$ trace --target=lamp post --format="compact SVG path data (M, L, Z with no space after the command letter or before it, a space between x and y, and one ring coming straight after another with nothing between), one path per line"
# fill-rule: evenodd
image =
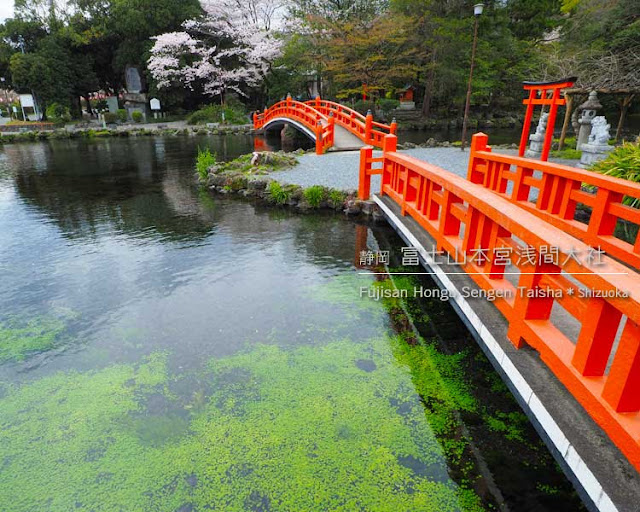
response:
M484 5L485 4L479 3L474 6L474 15L475 19L474 24L474 34L473 39L471 61L465 107L463 122L461 145L461 150L464 151L466 143L467 128L472 86L472 80L475 61L475 57L477 42L478 24L479 16L483 13Z

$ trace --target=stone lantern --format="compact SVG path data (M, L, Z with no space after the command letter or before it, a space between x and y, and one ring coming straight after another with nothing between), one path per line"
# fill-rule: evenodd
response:
M592 121L596 116L597 111L603 107L598 100L596 91L591 91L587 100L578 108L582 111L578 121L579 125L579 129L576 147L577 151L582 149L582 145L588 143L592 125L591 126Z

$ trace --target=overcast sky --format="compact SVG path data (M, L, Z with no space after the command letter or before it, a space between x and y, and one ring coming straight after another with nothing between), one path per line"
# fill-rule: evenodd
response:
M0 0L0 22L7 18L12 16L13 12L14 0Z

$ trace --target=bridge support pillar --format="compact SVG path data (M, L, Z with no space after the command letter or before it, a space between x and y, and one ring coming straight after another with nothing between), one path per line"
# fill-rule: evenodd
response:
M322 155L323 153L323 129L322 125L320 121L319 120L315 130L316 136L316 154L318 155Z
M370 175L371 167L371 161L373 148L369 146L365 146L360 149L360 157L359 180L358 197L362 200L368 200L370 197L371 173Z

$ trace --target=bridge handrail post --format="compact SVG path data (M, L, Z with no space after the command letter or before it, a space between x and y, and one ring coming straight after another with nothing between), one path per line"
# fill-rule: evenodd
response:
M482 184L482 177L479 173L475 173L477 164L476 161L477 157L476 153L480 151L491 151L491 147L488 144L488 135L481 132L472 135L472 138L470 148L470 154L468 168L467 179L473 183Z
M392 134L389 134L384 136L383 143L383 152L387 153L388 152L395 152L397 149L397 136Z
M390 125L390 134L391 134L395 135L397 131L397 122L395 117L394 116Z
M608 378L604 387L602 395L605 401L618 412L623 413L640 411L640 395L637 390L640 383L640 325L628 318L619 341L619 346L612 363Z
M318 120L317 123L315 131L316 135L316 154L318 155L322 155L323 153L323 128L320 120Z
M370 197L371 172L372 165L371 161L373 149L371 146L365 146L360 149L359 185L358 192L358 198L362 200L368 200Z
M328 123L329 128L328 132L329 138L329 146L333 146L334 142L335 132L335 118L333 112L331 112L329 116Z
M365 131L364 135L365 139L365 143L370 143L371 141L371 135L373 119L373 115L372 115L371 111L368 111L365 120Z

